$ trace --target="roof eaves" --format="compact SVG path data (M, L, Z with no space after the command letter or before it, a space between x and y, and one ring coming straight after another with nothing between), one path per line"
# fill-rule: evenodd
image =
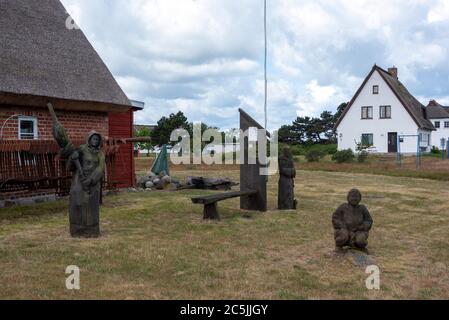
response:
M389 73L383 69L377 66L376 65L376 69L380 71L379 73L383 79L387 84L404 107L415 122L418 126L420 129L436 130L432 123L427 119L426 120L424 114L423 115L423 119L418 119L415 115L410 109L411 107L407 104L396 90L390 83L386 78L386 75L389 75ZM419 103L421 108L421 112L425 113L425 108L418 100L418 104ZM407 91L410 96L417 101L411 94ZM398 79L397 81L401 84ZM419 120L423 120L422 122ZM406 90L405 86L404 87Z

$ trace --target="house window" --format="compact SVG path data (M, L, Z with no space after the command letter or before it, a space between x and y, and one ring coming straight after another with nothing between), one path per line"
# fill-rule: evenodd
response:
M444 124L444 128L449 128L449 121L445 121Z
M424 135L424 133L420 133L421 146L428 146L430 141L430 134L425 133Z
M362 119L373 119L373 107L369 106L365 107L362 107L362 116L361 114Z
M374 85L373 88L373 94L379 94L379 86L378 85Z
M436 128L440 128L440 121L437 121L434 123L435 127Z
M362 134L362 137L361 142L363 146L368 147L373 146L373 134Z
M383 119L390 119L391 117L391 106L380 106L380 118Z
M19 122L18 135L20 140L31 140L36 139L38 138L37 127L38 129L37 122L37 118L33 117L19 117L18 122Z

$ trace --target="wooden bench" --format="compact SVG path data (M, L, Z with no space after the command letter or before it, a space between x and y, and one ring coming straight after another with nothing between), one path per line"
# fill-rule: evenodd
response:
M201 196L192 198L192 203L197 204L204 204L204 219L219 220L221 219L217 210L217 202L233 198L256 195L259 192L254 190L247 191L240 191L232 192L217 194L206 196Z

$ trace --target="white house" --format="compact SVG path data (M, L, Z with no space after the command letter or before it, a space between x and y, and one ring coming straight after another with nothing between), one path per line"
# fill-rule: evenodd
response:
M431 100L426 108L426 113L427 117L433 124L436 129L436 131L432 133L432 144L437 147L441 149L441 140L444 139L446 145L449 135L449 106L443 106L435 101L436 100Z
M427 119L425 106L412 96L398 78L398 70L394 67L386 71L375 64L337 122L336 127L339 150L351 149L355 151L358 143L370 146L369 151L380 153L397 153L399 143L400 151L404 153L416 153L419 145L420 151L429 151L432 144L432 133L435 129L434 125Z

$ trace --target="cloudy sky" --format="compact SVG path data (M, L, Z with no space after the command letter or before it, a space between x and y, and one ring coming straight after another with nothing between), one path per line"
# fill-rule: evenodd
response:
M62 2L99 53L129 98L146 102L146 110L135 115L138 124L153 124L162 116L181 110L193 121L201 121L224 129L238 126L237 108L243 108L262 123L264 94L263 69L264 38L263 29L263 0L63 0ZM374 63L386 68L393 65L398 66L400 79L416 97L425 104L432 97L449 105L449 0L268 0L268 40L269 104L268 127L272 129L291 122L299 115L319 115L322 110L334 110L342 102L349 101Z

